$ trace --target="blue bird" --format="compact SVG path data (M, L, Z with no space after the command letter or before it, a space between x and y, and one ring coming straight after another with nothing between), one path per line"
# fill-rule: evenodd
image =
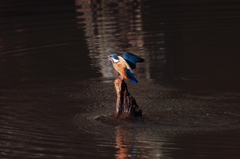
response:
M136 68L136 63L139 62L143 62L144 60L140 57L131 53L125 53L121 56L116 55L118 54L112 54L108 56L108 59L112 62L113 66L118 73L119 71L120 77L120 79L130 79L134 84L138 83L138 82L134 76L134 75L131 70Z

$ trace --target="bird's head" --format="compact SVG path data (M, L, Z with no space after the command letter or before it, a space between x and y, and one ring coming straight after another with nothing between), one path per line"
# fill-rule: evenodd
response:
M119 61L118 55L116 54L112 54L108 56L108 59L113 62L116 63Z

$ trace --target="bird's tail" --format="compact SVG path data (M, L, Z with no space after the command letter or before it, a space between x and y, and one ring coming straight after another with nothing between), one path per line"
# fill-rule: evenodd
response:
M127 70L127 77L135 84L139 83L138 82L131 71L128 69Z
M134 81L132 78L131 81L135 84L139 83L138 82L135 78Z

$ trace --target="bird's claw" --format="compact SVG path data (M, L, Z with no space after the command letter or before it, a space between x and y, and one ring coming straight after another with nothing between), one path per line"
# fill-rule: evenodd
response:
M123 81L125 79L121 76L118 77L118 78Z

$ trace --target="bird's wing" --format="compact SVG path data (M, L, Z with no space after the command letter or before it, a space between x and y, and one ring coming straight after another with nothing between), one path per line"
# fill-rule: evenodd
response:
M122 55L123 57L127 62L132 69L135 69L136 67L136 63L139 62L143 62L144 60L140 57L131 53L125 53Z
M125 59L120 56L118 56L119 60L119 61L124 67L128 69L132 72L132 70L128 63L125 61Z

